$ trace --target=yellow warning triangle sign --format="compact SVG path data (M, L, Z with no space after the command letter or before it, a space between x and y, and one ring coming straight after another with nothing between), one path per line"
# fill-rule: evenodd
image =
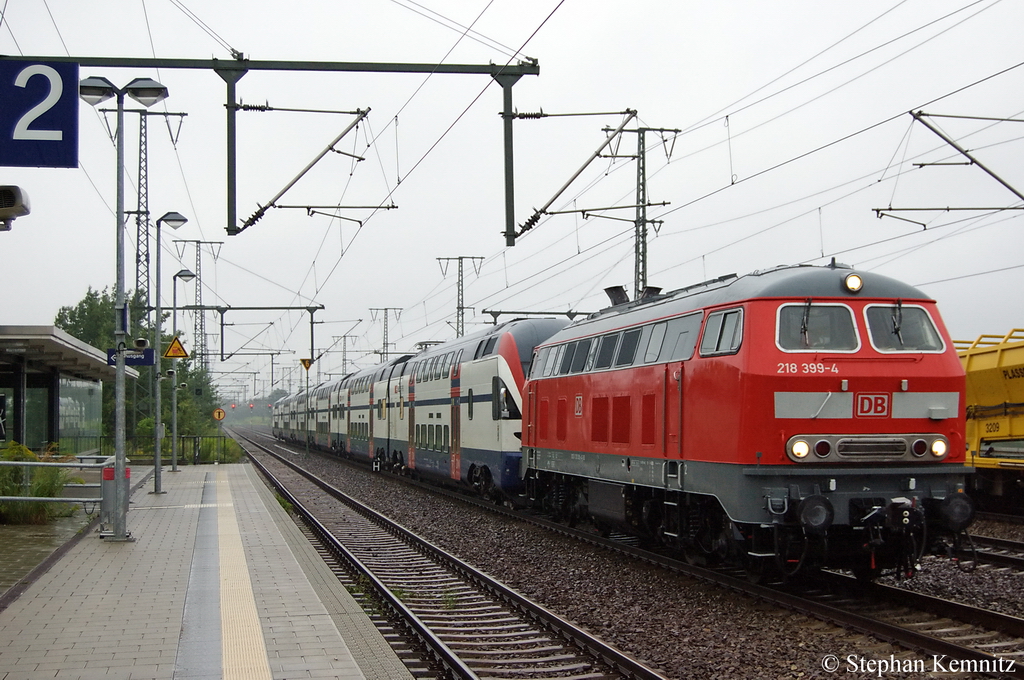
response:
M164 353L162 358L188 358L189 356L186 350L185 350L178 337L174 337Z
M312 365L313 361L312 359L304 358L303 359L299 359L304 368L308 371Z

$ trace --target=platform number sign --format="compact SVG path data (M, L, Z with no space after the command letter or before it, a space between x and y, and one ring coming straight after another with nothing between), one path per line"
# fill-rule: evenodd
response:
M0 60L0 166L66 168L78 168L78 107L79 69L77 63L58 62L40 63Z

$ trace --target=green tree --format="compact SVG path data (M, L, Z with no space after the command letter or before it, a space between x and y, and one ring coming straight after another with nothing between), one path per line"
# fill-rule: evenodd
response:
M194 368L190 358L178 362L178 374L171 380L160 380L163 423L170 423L171 390L183 381L189 387L179 390L179 434L201 435L216 434L217 429L210 416L218 401L207 370ZM98 291L89 287L84 298L75 305L59 308L54 325L80 340L101 350L114 346L115 295L108 288ZM136 292L129 297L129 322L134 334L152 338L153 328L147 319L147 305L141 294ZM105 436L113 436L115 397L112 387L103 390L103 427ZM139 421L137 433L127 432L127 436L152 437L153 427L152 417ZM126 413L132 413L135 407L132 389L126 389ZM159 369L164 375L171 361L160 358ZM164 334L162 341L163 348L170 344L171 334ZM146 368L142 374L142 380L149 380L151 368Z

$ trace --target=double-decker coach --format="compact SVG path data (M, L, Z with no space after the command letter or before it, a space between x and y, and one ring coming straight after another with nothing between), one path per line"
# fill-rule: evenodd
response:
M308 400L305 391L275 404L276 434L296 441L304 437L319 448L371 461L376 469L404 472L472 487L485 496L514 499L522 490L520 472L522 417L522 390L536 346L566 325L566 321L554 319L517 319L447 342L428 347L417 355L404 355L309 389Z
M782 267L712 282L611 307L557 333L539 348L526 387L523 474L534 501L570 517L587 514L606 528L624 528L683 548L694 560L732 559L759 573L771 562L787 573L821 565L849 568L868 578L890 568L911 574L927 542L964 531L973 518L973 505L964 493L964 373L933 301L912 286L881 276L834 265Z

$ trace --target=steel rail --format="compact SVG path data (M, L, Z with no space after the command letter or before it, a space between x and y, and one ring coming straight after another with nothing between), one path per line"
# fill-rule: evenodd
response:
M431 485L402 478L402 482L412 484L450 498L475 505L491 512L517 518L592 544L616 551L658 566L768 602L916 651L944 658L995 664L1001 660L1013 665L1010 670L997 673L1001 676L1024 677L1024 665L983 651L844 609L769 585L755 584L726 572L691 565L676 559L535 516L531 516ZM1024 620L959 603L942 600L910 591L876 584L862 584L865 590L889 600L943 616L955 617L964 622L1024 637ZM860 584L851 577L836 574L834 578L846 586L857 588ZM300 470L301 474L310 478L310 473ZM290 461L282 459L286 464L293 465Z
M401 618L433 655L436 661L440 662L455 677L467 680L479 680L477 675L441 640L364 564L331 534L330 530L321 523L286 487L267 467L254 456L249 454L249 458L274 487L292 506L320 541L370 583L376 593L395 614ZM303 473L286 462L281 460L291 468ZM268 451L266 453L280 460L276 455Z
M370 510L351 497L286 459L258 444L248 440L275 459L286 465L335 498L341 501L360 514L381 526L404 542L409 543L422 552L442 561L446 566L491 595L523 613L565 641L614 669L622 677L631 680L665 680L663 676L563 618L504 585L439 547L432 544L398 524ZM403 608L402 617L408 609L392 595L388 602L393 598ZM328 532L326 541L335 542ZM288 501L292 502L293 495L288 494ZM388 592L385 584L378 586ZM376 588L379 581L374 578ZM408 615L415 617L411 610Z

